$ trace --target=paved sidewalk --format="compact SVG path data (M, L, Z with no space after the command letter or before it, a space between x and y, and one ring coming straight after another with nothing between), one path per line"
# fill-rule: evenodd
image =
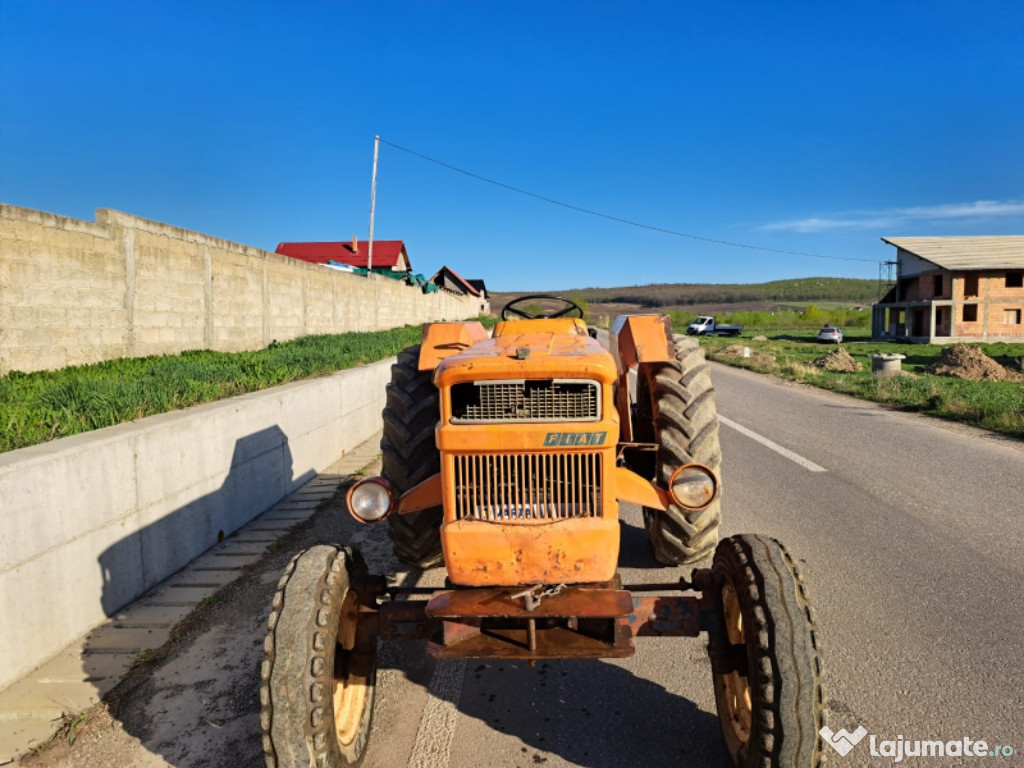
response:
M133 664L141 657L165 644L172 628L202 602L239 576L244 567L260 559L269 547L292 528L310 517L320 504L333 497L340 484L374 461L379 453L379 433L352 450L313 479L134 602L130 603L105 623L69 645L53 659L0 692L0 766L8 764L38 743L45 743L66 717L87 709L120 682Z

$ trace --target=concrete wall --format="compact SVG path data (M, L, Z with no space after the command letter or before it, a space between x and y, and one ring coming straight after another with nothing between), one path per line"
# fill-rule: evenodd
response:
M59 440L51 443L0 454L0 659L0 689L45 661L77 637L217 543L220 534L229 535L378 430L392 359L360 368Z
M113 358L177 353L187 349L248 350L305 335L384 329L436 320L459 320L480 315L481 301L444 292L429 294L381 276L361 277L111 210L99 209L94 223L0 203L0 376L12 370L31 371L90 363Z

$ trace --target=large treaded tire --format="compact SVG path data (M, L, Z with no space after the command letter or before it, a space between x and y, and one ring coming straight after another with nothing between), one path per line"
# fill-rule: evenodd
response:
M649 395L654 424L653 439L658 445L654 479L665 489L673 472L681 465L695 462L708 466L720 476L721 456L715 395L704 353L695 339L677 335L675 339L676 361L644 365L641 370ZM697 562L710 556L718 540L721 517L721 484L718 498L703 510L691 511L673 504L667 512L644 508L644 520L654 556L659 562L676 565Z
M435 431L439 418L439 393L433 382L433 371L418 371L420 345L415 345L402 351L392 367L392 380L387 386L386 406L383 412L382 474L401 495L440 470L440 457L435 440ZM406 515L390 515L387 519L389 534L396 557L406 564L423 569L442 564L443 558L440 536L443 508L439 506Z
M347 768L358 765L365 753L372 720L377 664L377 638L356 631L359 625L358 597L350 585L365 574L365 563L356 551L320 544L300 553L288 564L274 597L264 647L260 690L263 749L267 768Z
M717 709L727 749L736 768L805 768L824 765L825 757L819 731L826 723L827 715L819 641L807 592L793 558L777 540L757 535L742 535L725 538L717 547L712 568L716 586L722 590L724 619L728 628L731 602L733 618L740 617L739 627L732 630L741 636L727 638L732 642L745 646L745 670L713 675ZM749 695L749 706L729 704L738 689Z

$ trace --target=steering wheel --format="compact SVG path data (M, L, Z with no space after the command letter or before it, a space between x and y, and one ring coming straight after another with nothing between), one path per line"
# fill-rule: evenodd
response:
M501 315L502 320L509 320L511 315L515 315L525 319L550 319L566 316L574 310L578 313L575 317L584 318L584 311L580 305L570 299L564 297L540 294L522 296L514 299L504 306ZM567 306L547 313L531 314L515 306L536 299L546 299L562 302Z

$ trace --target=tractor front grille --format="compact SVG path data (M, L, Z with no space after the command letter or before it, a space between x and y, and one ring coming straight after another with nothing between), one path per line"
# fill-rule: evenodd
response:
M455 455L454 460L455 514L457 519L509 522L528 520L557 520L586 517L600 517L602 508L601 453L595 452L582 453L511 454L495 455Z
M542 380L466 382L451 386L452 424L529 422L565 422L596 421L600 419L600 386L598 382L587 380Z

